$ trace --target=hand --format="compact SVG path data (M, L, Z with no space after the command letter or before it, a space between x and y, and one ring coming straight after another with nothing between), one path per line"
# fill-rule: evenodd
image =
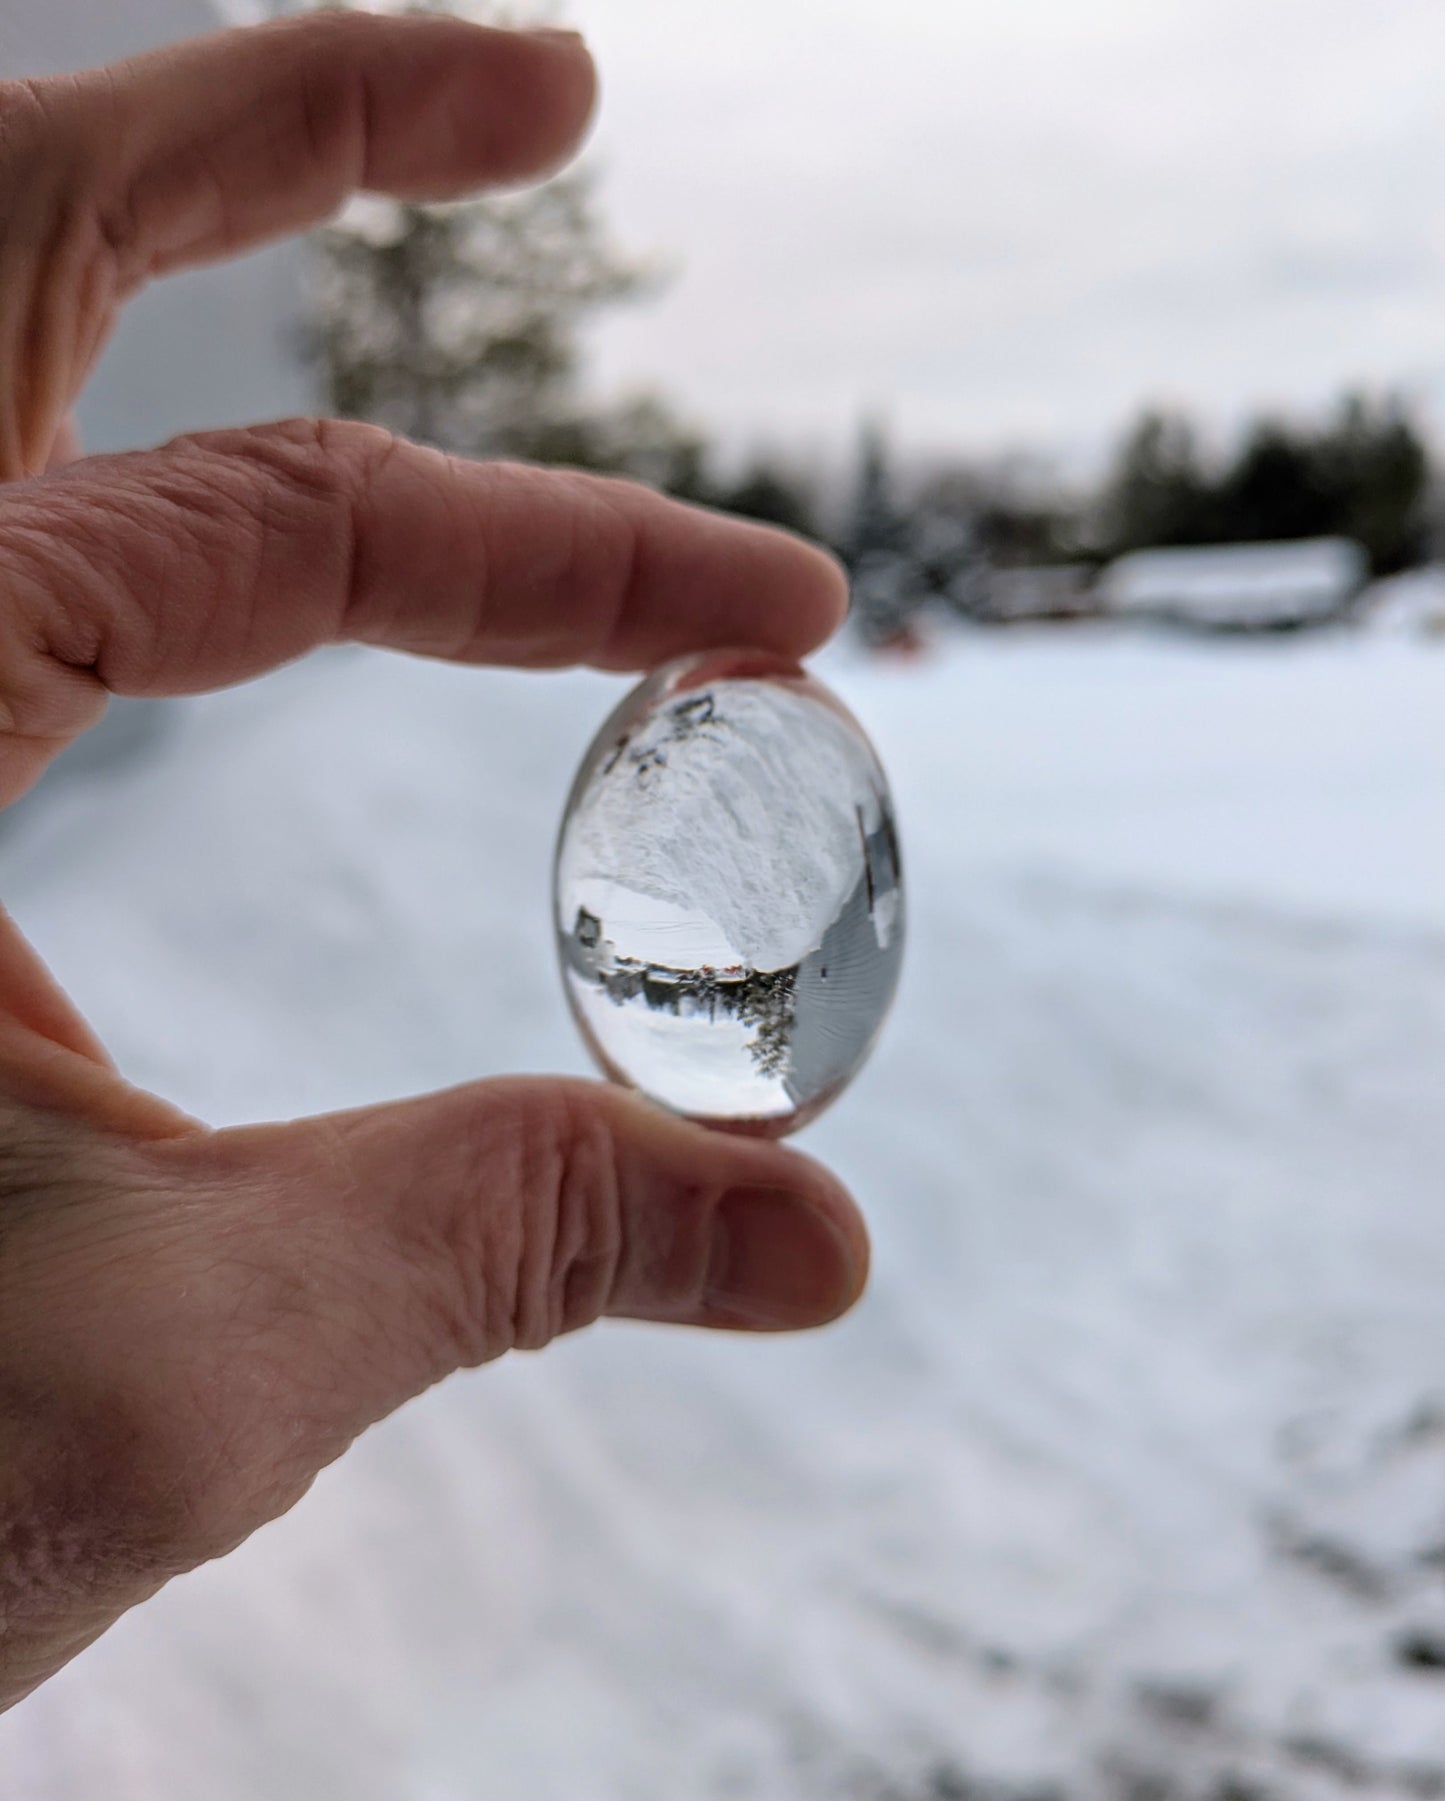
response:
M690 648L742 642L803 654L838 623L843 584L829 559L785 535L689 509L617 481L459 461L357 425L304 421L184 438L156 452L63 463L67 412L124 298L150 277L317 221L357 187L431 199L541 172L573 147L594 104L593 65L575 37L496 32L445 20L324 14L193 43L103 72L0 89L0 803L19 794L110 694L187 694L242 680L328 641L356 640L470 662L639 668ZM858 1295L868 1255L861 1220L839 1187L813 1163L774 1144L704 1132L609 1086L535 1079L498 1081L328 1118L214 1133L126 1083L11 925L0 914L0 1706L17 1699L173 1574L224 1552L290 1505L363 1428L449 1372L609 1316L764 1330L825 1322Z

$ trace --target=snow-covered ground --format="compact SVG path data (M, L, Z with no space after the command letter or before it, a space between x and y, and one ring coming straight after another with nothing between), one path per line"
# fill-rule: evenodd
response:
M865 1078L803 1141L854 1183L876 1227L876 1281L853 1317L815 1338L749 1343L619 1324L448 1383L366 1437L291 1515L134 1615L0 1726L3 1801L722 1801L1014 1801L1014 1797L1445 1796L1445 787L1445 646L1359 636L1235 646L1091 632L959 637L933 662L903 669L824 659L895 776L912 892L910 957L894 1022ZM504 1069L582 1068L553 967L545 893L552 833L574 762L617 690L601 677L483 675L356 652L325 656L250 689L177 708L172 727L110 776L62 779L0 834L0 888L132 1074L217 1122L343 1105Z
M1363 618L1369 629L1395 635L1410 636L1422 634L1445 635L1445 563L1438 562L1406 571L1374 583L1364 597Z

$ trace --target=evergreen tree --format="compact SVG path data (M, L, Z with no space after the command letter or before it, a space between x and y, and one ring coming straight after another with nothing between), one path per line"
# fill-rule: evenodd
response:
M864 423L860 433L858 477L852 509L844 534L844 549L850 560L855 562L868 554L903 551L907 538L907 517L895 503L886 436L877 421L869 420Z
M714 497L717 505L731 512L812 536L817 536L816 503L808 483L769 459L761 458L752 463L735 484L721 488Z
M1313 430L1266 418L1253 423L1233 459L1213 474L1203 465L1189 421L1157 412L1146 413L1127 437L1101 502L1103 537L1115 553L1153 546L1294 539L1335 534L1354 538L1365 548L1376 574L1390 572L1420 559L1429 550L1432 471L1427 446L1397 400L1377 402L1347 396L1332 422Z
M1257 424L1247 436L1239 454L1220 482L1218 511L1224 536L1230 541L1282 540L1331 535L1343 531L1349 498L1343 488L1330 478L1322 444L1268 419Z
M864 426L861 436L858 481L851 513L843 533L842 551L852 576L854 621L866 641L880 645L903 637L913 617L935 590L916 553L910 516L895 501L886 440L880 427L871 421Z
M622 471L687 494L704 491L704 444L653 397L610 408L587 404L580 388L579 332L601 309L638 297L650 285L647 270L612 247L597 216L593 178L582 169L522 193L436 207L369 199L316 235L315 313L309 341L330 409L466 455L515 457Z
M1339 528L1365 546L1376 574L1391 573L1429 554L1432 471L1427 447L1397 399L1373 406L1360 395L1350 395L1342 404L1336 424L1319 443L1319 482L1338 497Z
M1102 538L1116 553L1135 548L1208 542L1222 535L1212 502L1211 485L1203 467L1193 426L1183 416L1155 410L1144 414L1126 438L1101 500Z

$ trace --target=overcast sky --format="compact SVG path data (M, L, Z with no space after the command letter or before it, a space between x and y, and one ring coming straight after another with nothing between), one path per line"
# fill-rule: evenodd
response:
M833 439L866 409L883 408L900 440L921 445L1034 446L1087 456L1147 397L1184 400L1222 428L1258 404L1315 408L1346 382L1401 383L1445 422L1445 12L1442 0L935 0L735 0L706 8L676 0L571 0L565 14L586 29L604 70L604 108L594 145L607 215L625 245L669 259L679 272L661 299L617 318L598 333L598 372L610 383L653 378L732 438Z
M1181 400L1222 432L1257 406L1317 409L1345 383L1399 384L1445 429L1445 0L822 0L558 0L553 9L586 29L603 69L604 104L593 148L603 209L620 243L677 271L660 298L618 314L596 333L596 377L608 388L655 383L738 448L766 440L838 450L866 411L881 411L904 446L1035 450L1087 463L1146 399ZM0 53L10 17L29 20L18 47L84 62L206 11L194 0L0 0ZM235 18L261 16L271 0L210 0ZM548 0L519 0L518 13L544 11Z

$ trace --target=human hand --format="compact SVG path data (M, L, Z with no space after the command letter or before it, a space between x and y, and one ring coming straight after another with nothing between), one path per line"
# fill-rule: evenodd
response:
M577 39L491 31L447 20L323 14L198 42L72 79L0 87L0 805L24 791L51 756L98 717L108 694L188 694L246 679L328 641L354 640L468 662L637 669L689 649L741 642L801 655L838 623L844 587L829 559L785 535L687 508L618 481L455 460L363 426L305 421L183 438L156 452L66 462L67 413L122 301L148 278L317 221L357 187L428 199L542 172L574 146L594 104L593 66ZM774 1144L706 1132L606 1085L518 1078L291 1124L212 1132L125 1081L7 919L0 913L0 1707L17 1700L172 1575L225 1552L292 1504L364 1427L456 1368L533 1346L604 1315L765 1331L821 1323L848 1307L864 1281L867 1241L852 1202L816 1164Z

